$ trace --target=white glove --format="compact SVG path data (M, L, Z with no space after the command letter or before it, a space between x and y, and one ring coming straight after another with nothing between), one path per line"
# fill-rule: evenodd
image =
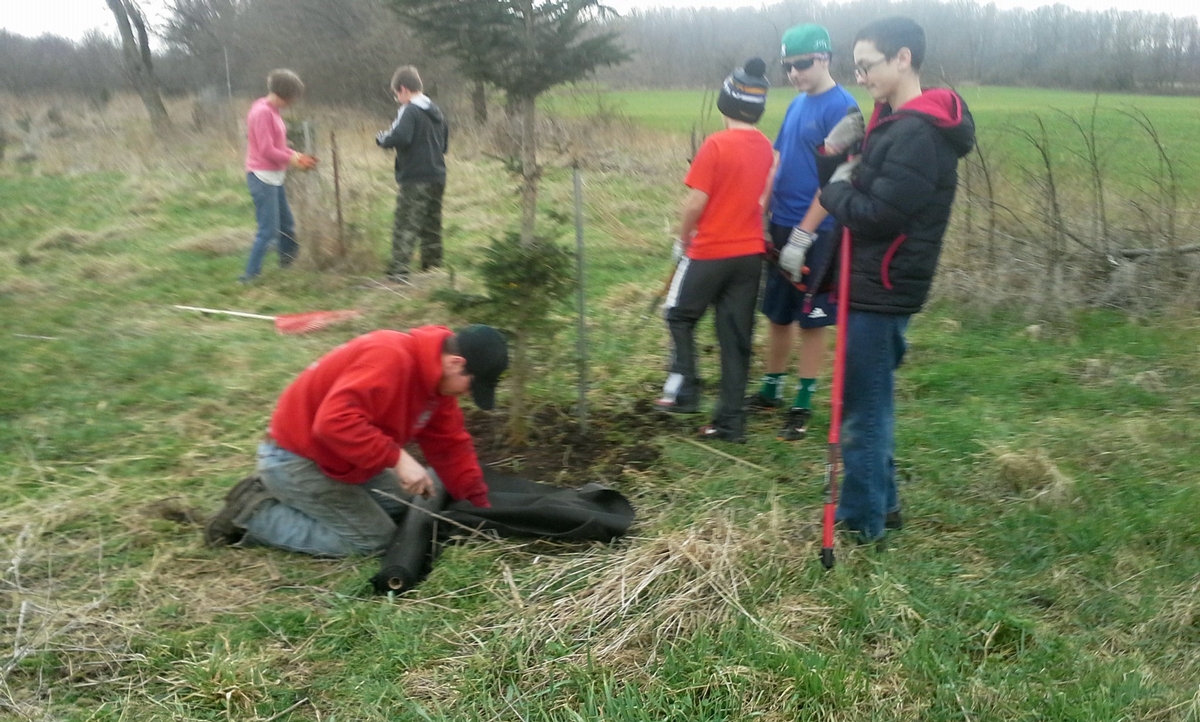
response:
M672 248L672 264L677 266L685 254L685 244L681 239L675 238Z
M389 131L388 130L384 130L378 132L376 136L376 141L377 145L382 146L388 135Z
M852 149L863 141L865 134L865 124L861 111L856 107L852 107L844 118L836 124L824 141L825 154L831 156L837 156L848 149Z
M799 283L803 274L804 262L807 251L816 239L815 235L796 226L792 231L786 244L779 254L778 265L795 282Z
M830 184L842 181L851 181L851 177L854 171L860 162L859 158L855 157L839 165L831 177L829 182Z

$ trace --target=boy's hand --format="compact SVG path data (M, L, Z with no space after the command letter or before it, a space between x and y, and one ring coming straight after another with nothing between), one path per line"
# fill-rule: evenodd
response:
M839 165L834 172L830 179L829 183L835 183L841 181L851 181L852 174L860 161L859 157L854 157Z
M428 498L433 494L433 483L424 467L414 458L402 449L399 461L394 468L400 480L400 488L407 493Z
M384 130L378 132L375 139L378 146L382 146L388 134L388 130Z
M805 269L804 262L807 251L812 245L815 239L815 235L796 226L790 234L788 242L780 252L778 262L779 268L783 270L793 282L798 283L803 275Z
M678 265L684 256L686 249L686 244L682 239L676 238L673 243L672 250L672 265Z
M855 150L855 146L861 143L865 135L865 123L861 112L857 107L853 107L848 112L846 116L836 124L824 141L824 151L826 155L838 155L847 150Z

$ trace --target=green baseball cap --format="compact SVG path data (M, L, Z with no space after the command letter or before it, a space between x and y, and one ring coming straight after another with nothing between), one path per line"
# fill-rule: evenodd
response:
M782 58L818 53L832 53L832 45L828 31L822 26L814 24L802 24L789 29L783 34L781 54Z

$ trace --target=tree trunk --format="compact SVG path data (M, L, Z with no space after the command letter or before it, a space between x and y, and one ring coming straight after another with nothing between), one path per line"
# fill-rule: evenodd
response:
M523 446L527 443L526 396L529 374L528 341L528 332L522 328L515 328L514 333L512 375L512 389L508 433L510 443L514 446Z
M486 85L482 80L475 80L471 95L474 116L475 122L481 125L487 123L488 115Z
M536 144L536 97L520 97L519 102L521 129L521 162L522 178L521 201L521 242L523 246L529 247L534 241L537 203L538 184L540 173L537 163Z
M516 99L520 113L521 131L521 167L522 173L520 242L526 248L534 244L538 185L540 173L537 164L535 123L536 119L536 97L522 97ZM526 397L529 374L528 345L528 329L517 328L515 333L512 394L509 428L510 441L515 445L522 445L527 442L526 413Z
M161 98L156 80L153 73L151 54L145 23L141 12L133 0L105 0L114 16L121 36L124 62L131 81L146 107L153 127L160 133L170 128L170 119ZM137 31L137 37L134 36L134 26Z
M521 170L522 174L520 244L527 250L535 241L535 227L539 173L537 164L536 143L536 95L522 93L514 98L510 93L508 101L516 100L521 124ZM512 405L510 411L509 434L510 440L514 446L523 446L527 442L526 405L527 386L530 373L528 353L529 328L519 326L515 332ZM533 0L522 0L521 5L525 28L525 53L532 53L536 47L534 28L535 21Z

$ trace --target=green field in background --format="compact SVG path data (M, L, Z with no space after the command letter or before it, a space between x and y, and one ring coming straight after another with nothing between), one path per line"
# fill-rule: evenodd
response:
M1200 192L1200 144L1192 142L1200 116L1200 97L1153 96L1106 93L1098 97L1096 134L1107 174L1117 184L1152 190L1159 169L1157 152L1147 133L1128 114L1144 113L1156 129L1175 166L1175 172L1182 195ZM1067 175L1086 175L1086 169L1077 154L1085 149L1082 138L1067 116L1074 117L1086 128L1097 96L1091 93L1042 89L979 86L958 88L975 118L981 148L1000 169L1037 168L1038 158L1034 147L1020 135L1022 131L1038 133L1037 116L1043 119L1056 161ZM543 105L549 111L571 116L604 110L628 117L641 125L658 130L687 133L696 127L709 133L720 128L720 117L713 107L713 91L693 90L587 91L555 96ZM796 94L791 87L772 87L760 129L774 139L787 107ZM867 114L872 104L868 95L855 84L849 88Z

